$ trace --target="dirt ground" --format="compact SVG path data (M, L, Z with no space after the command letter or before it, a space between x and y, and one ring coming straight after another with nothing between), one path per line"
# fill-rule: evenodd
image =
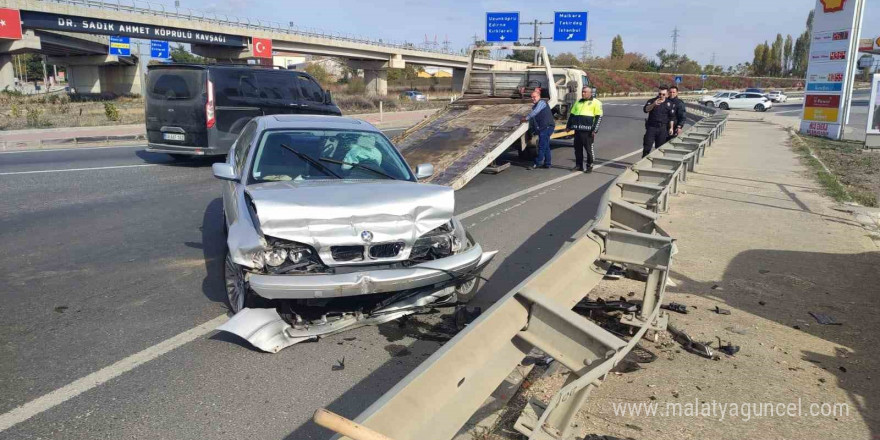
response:
M0 93L0 130L16 130L34 128L48 128L79 127L137 124L144 122L144 100L138 97L123 97L102 101L75 102L65 95L56 94L35 96L16 96ZM448 97L444 100L440 95L427 102L416 102L400 99L394 96L382 98L357 95L335 94L333 98L344 114L379 112L379 101L383 102L383 112L418 110L444 107L448 102ZM105 103L112 105L118 112L118 118L114 120L109 119L105 110Z
M696 172L690 174L679 195L672 198L670 211L659 224L676 239L678 248L664 302L672 301L688 305L688 314L671 313L670 322L698 341L718 346L718 339L742 347L738 353L712 361L685 351L664 333L657 343L647 340L642 344L658 358L635 372L614 373L592 394L576 419L582 435L604 435L633 439L748 438L777 439L875 439L880 437L880 355L878 347L880 276L880 249L872 239L878 232L839 210L839 204L824 195L824 191L788 144L788 133L779 126L757 122L730 122L724 136L711 147ZM640 299L645 284L634 280L603 281L589 297ZM536 380L518 398L520 403L532 395L546 402L562 384L563 374L552 374ZM829 315L841 325L821 325L809 312ZM495 433L504 438L523 438L512 433L509 426L499 426ZM729 315L714 313L715 306L731 311ZM656 415L644 414L655 404Z
M880 151L863 149L864 143L848 141L834 141L822 138L798 135L798 139L804 142L832 172L840 183L844 186L846 194L842 197L843 201L853 201L864 206L877 207L880 199Z

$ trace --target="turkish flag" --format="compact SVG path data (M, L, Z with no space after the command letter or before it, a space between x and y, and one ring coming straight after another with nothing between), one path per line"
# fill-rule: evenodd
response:
M254 57L261 58L272 58L272 39L266 39L253 37L252 40L252 50Z
M19 10L12 9L0 8L0 39L9 39L18 40L22 38L21 22Z

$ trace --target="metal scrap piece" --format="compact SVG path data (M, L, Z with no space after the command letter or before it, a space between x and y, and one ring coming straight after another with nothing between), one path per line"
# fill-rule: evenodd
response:
M842 325L842 323L838 322L831 316L826 314L813 312L809 312L810 315L814 317L819 324L824 325Z
M667 329L676 341L687 351L709 359L715 359L715 354L711 347L707 344L696 342L686 333L678 329L671 324L667 324Z

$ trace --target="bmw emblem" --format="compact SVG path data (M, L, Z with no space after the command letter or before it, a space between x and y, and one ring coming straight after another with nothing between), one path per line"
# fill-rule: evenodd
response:
M360 234L361 238L365 243L369 243L373 240L373 236L372 232L368 231L364 231Z

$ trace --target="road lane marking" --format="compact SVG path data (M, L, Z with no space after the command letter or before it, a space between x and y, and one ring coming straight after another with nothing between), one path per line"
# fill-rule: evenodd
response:
M23 404L0 416L0 433L19 423L27 420L138 367L203 336L214 331L218 326L230 319L224 314L116 362L69 384ZM464 219L520 197L574 177L584 175L582 173L573 172L517 192L470 210L460 215L459 219ZM593 169L599 169L609 164L616 163L643 150L639 149L596 165ZM31 173L35 172L19 172L17 173L0 173L0 175ZM132 166L120 167L105 167L92 169L124 168ZM148 164L135 166L152 166L156 164ZM54 170L58 171L74 171L72 170ZM52 172L48 170L39 172Z
M0 433L17 424L48 410L121 375L143 364L153 360L214 330L229 319L224 314L154 345L75 381L63 387L28 402L0 416Z
M49 152L72 151L83 151L118 148L143 148L147 146L144 144L140 144L138 145L121 145L97 147L85 147L67 148L45 149L27 149L11 151L0 151L0 154L11 154L30 153Z
M514 193L491 202L477 207L458 215L458 219L462 220L508 202L522 196L555 184L575 177L584 175L584 173L577 172L573 172ZM594 170L600 169L606 165L619 162L621 160L643 151L639 149L604 162L594 167Z
M44 173L66 172L79 171L108 170L106 169L118 169L142 167L149 167L158 166L161 164L137 164L135 165L126 165L102 167L81 168L63 169L43 170L7 172L0 173L0 176L13 175L39 174Z

